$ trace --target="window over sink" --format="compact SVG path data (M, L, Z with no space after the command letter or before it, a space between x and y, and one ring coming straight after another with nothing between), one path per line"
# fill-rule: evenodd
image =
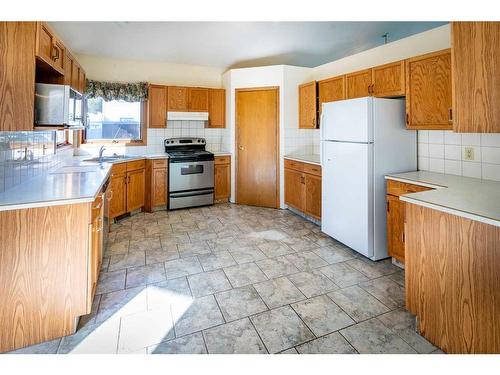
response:
M145 144L146 130L144 126L143 115L143 101L134 101L130 102L122 100L112 100L106 101L100 97L95 98L86 98L86 116L85 143L110 143Z

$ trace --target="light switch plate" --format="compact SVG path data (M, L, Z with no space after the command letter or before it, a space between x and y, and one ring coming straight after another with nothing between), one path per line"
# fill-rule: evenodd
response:
M465 147L464 150L464 160L473 161L474 159L474 148L472 147Z

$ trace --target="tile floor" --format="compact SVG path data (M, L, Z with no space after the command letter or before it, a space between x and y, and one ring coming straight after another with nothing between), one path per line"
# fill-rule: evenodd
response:
M318 226L289 211L225 204L210 207L168 212L140 213L113 225L105 255L91 315L82 318L77 332L73 335L19 350L24 353L309 353L431 353L440 351L414 331L414 317L404 310L404 273L388 261L371 262L321 232Z

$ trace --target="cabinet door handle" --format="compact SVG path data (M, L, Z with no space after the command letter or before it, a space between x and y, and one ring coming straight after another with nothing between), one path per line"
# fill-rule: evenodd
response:
M405 243L405 234L404 230L401 234L401 239L402 243Z
M406 113L406 124L409 125L409 115L410 114Z
M386 208L387 212L390 212L390 203L388 200L386 203Z
M110 201L112 199L113 195L114 194L112 190L109 190L107 200Z
M312 122L314 127L316 126L316 117L315 119L314 117Z
M448 118L448 122L451 123L453 122L453 109L451 108L449 108L448 112L449 116Z

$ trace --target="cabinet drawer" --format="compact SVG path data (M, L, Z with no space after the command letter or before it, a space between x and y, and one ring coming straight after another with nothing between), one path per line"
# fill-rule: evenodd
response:
M406 194L419 192L428 190L432 190L432 188L411 184L401 182L392 180L387 180L387 194L398 196Z
M167 160L165 159L159 159L157 160L153 160L153 169L160 168L166 168L167 166Z
M322 175L322 171L321 166L312 164L304 163L303 166L303 171L306 173L312 174L317 176L321 176Z
M228 164L230 164L230 160L231 160L230 156L216 156L215 159L215 165Z
M113 164L112 169L112 174L110 175L115 176L125 174L127 170L127 163L116 163L118 164Z
M284 161L284 167L290 169L296 170L299 171L303 171L304 169L304 164L300 162L292 160L286 159Z
M127 171L131 171L145 168L145 160L138 160L136 161L132 161L127 163Z

